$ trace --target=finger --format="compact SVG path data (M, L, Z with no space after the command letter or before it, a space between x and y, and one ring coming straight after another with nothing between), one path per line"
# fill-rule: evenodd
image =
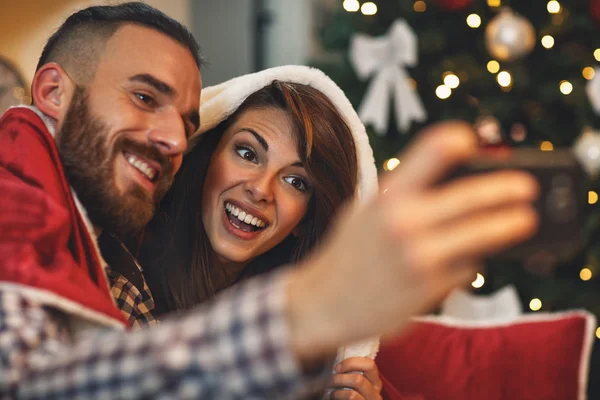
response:
M539 190L537 180L527 173L515 171L505 171L464 178L436 189L427 194L414 203L412 207L395 207L393 212L397 213L396 220L414 232L415 227L430 227L459 217L466 214L476 212L490 208L495 208L512 203L533 202L538 194Z
M406 250L406 256L411 259L407 260L428 269L436 269L441 265L450 265L460 260L481 259L527 239L535 233L538 223L537 212L529 205L518 205L506 208L491 210L466 217L422 235L416 240L412 242L410 249Z
M469 159L477 153L477 144L476 137L470 125L463 122L445 122L430 127L422 133L418 137L400 157L402 165L382 180L382 188L388 189L386 195L397 195L408 189L415 190L424 188L438 181L448 173L453 168Z
M331 397L334 400L366 400L364 396L363 396L359 393L353 390L341 389L339 389L332 392Z
M331 380L332 387L343 388L348 388L353 389L359 393L366 398L371 398L379 393L379 389L376 389L374 386L363 374L355 372L354 373L350 372L351 373L339 373L334 375Z
M378 369L374 360L366 357L353 357L345 359L336 366L336 372L340 373L355 372L362 372L365 378L370 381L373 386L377 389L381 388L382 384L379 375Z
M448 268L441 274L436 275L432 284L432 290L436 291L437 295L434 294L434 305L438 305L444 299L454 290L458 288L463 288L471 284L476 278L477 272L481 270L482 263L476 261L468 260L458 262Z
M415 311L413 311L411 316L427 314L435 311L436 307L456 288L463 288L470 284L476 277L477 271L481 270L482 263L474 260L464 260L451 265L446 265L446 267L433 270L425 283L426 287L421 289L420 294L420 303ZM398 330L381 336L381 341L394 340L398 337Z

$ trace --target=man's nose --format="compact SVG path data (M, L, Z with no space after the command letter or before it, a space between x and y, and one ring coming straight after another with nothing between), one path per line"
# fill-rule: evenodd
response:
M180 115L170 111L169 115L164 115L157 119L149 134L148 138L153 145L165 155L171 157L176 157L183 154L187 147L187 137L183 121Z

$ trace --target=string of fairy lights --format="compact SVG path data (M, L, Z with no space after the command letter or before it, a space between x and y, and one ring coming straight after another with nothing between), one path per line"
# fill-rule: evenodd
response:
M374 2L370 1L365 2L361 5L358 0L344 0L343 7L346 11L351 12L357 12L360 10L361 13L365 15L374 15L378 12L377 6Z
M492 74L496 74L496 80L499 86L505 91L511 91L514 82L512 75L509 70L501 69L500 61L492 59L487 64L487 70ZM435 91L437 97L443 100L448 99L452 93L452 89L456 89L460 83L459 78L452 72L445 72L442 77L444 83L438 86ZM343 0L343 8L349 12L362 12L362 14L369 16L376 14L378 9L376 2L370 1L361 3L357 0ZM556 0L551 0L547 2L547 11L555 17L554 23L559 25L563 21L561 4ZM465 23L471 28L476 29L481 27L482 23L482 19L480 15L474 13L467 15ZM573 91L573 84L567 80L561 80L558 84L558 90L565 96L570 95ZM544 48L549 50L553 48L555 41L553 36L547 34L542 36L540 40L541 44ZM594 68L590 66L584 66L582 69L582 75L586 80L590 80L594 78L595 74ZM414 2L413 9L416 12L422 13L427 11L427 3L423 0L418 0ZM502 0L487 0L488 6L492 8L498 8L502 6ZM594 51L594 56L597 61L600 61L600 47Z
M495 75L497 83L503 91L510 91L514 83L512 73L507 69L503 69L500 60L491 59L486 63L486 68L489 73ZM452 94L452 90L458 88L460 84L460 77L454 71L445 71L442 76L442 83L436 87L435 94L441 100L447 100ZM366 16L371 16L376 14L378 10L376 2L372 1L362 2L355 0L343 0L343 9L348 12L360 12ZM562 14L563 8L558 0L549 0L546 5L547 12L552 15L553 23L557 25L561 24L565 18ZM482 17L474 12L466 17L465 22L471 29L479 29L482 25ZM572 83L565 79L558 82L557 89L565 96L572 95L574 88ZM594 276L592 265L586 265L581 269L579 276L582 281L589 281ZM547 50L554 48L555 40L551 34L545 34L540 39L540 44ZM383 162L383 170L392 171L402 163L398 158L391 158ZM427 11L427 2L423 0L415 0L413 6L414 12L423 13ZM474 289L481 289L485 284L485 276L478 272L476 277L471 284ZM587 80L594 79L595 71L592 66L582 66L581 74ZM544 307L540 298L532 298L529 303L530 310L539 311ZM542 141L539 146L541 151L553 151L555 146L549 141ZM588 202L592 205L598 203L599 195L594 191L588 191ZM489 7L496 8L503 6L502 0L486 0ZM596 48L593 54L594 58L600 62L600 48ZM417 83L414 79L409 78L411 86L416 87ZM596 336L600 339L600 326L596 332Z
M435 92L437 97L442 100L448 99L452 95L452 90L457 88L460 84L460 78L453 71L446 71L442 76L443 83L436 87ZM503 70L498 60L493 59L488 61L486 67L489 73L496 74L496 81L503 90L510 91L513 84L512 74L507 70ZM356 12L360 10L364 15L374 15L377 11L377 5L373 2L365 2L361 5L358 0L345 0L343 4L344 9L349 12ZM561 15L563 8L558 0L549 0L546 6L547 12L557 17L555 23L562 23L563 19ZM467 16L466 21L467 25L474 29L481 27L482 19L478 14L472 13ZM568 96L573 92L573 84L567 80L561 80L558 84L558 89L563 95ZM391 171L400 164L400 159L392 158L384 161L383 167L385 171ZM552 49L554 45L554 38L550 35L543 35L540 41L544 49ZM582 70L582 76L587 80L594 79L595 73L593 66L584 66ZM415 0L413 7L414 12L427 12L427 3L423 0ZM588 202L592 205L598 203L599 197L598 193L594 191L588 191ZM542 141L539 145L541 151L553 151L555 146L549 141ZM502 0L487 0L488 7L497 8L502 7ZM600 48L596 48L593 54L595 59L600 62ZM409 77L412 86L416 87L416 81Z

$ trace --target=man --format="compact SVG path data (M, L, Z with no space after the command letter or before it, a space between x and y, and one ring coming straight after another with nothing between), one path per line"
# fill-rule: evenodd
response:
M95 236L104 229L116 232L134 231L145 225L180 164L187 138L199 125L197 112L201 85L197 44L182 26L147 5L132 3L117 6L93 7L73 14L50 40L43 52L31 87L35 107L10 109L0 120L0 289L0 392L3 398L294 398L328 367L321 362L342 345L373 335L387 335L399 332L413 315L429 310L451 289L470 280L483 256L531 236L537 223L531 204L536 195L536 184L529 176L513 172L460 180L443 186L434 185L448 170L476 153L475 137L463 123L440 125L423 134L403 158L402 166L382 182L383 193L362 209L343 213L327 243L300 266L246 282L218 297L214 304L155 326L127 333L120 313L110 299L101 258L95 247Z

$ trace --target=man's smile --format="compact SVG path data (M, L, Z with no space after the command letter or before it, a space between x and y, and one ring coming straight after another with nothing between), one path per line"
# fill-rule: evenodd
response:
M127 163L123 166L125 174L129 177L124 178L137 186L138 186L151 197L154 197L160 182L162 171L159 164L148 159L138 154L127 151L122 152L124 162Z

